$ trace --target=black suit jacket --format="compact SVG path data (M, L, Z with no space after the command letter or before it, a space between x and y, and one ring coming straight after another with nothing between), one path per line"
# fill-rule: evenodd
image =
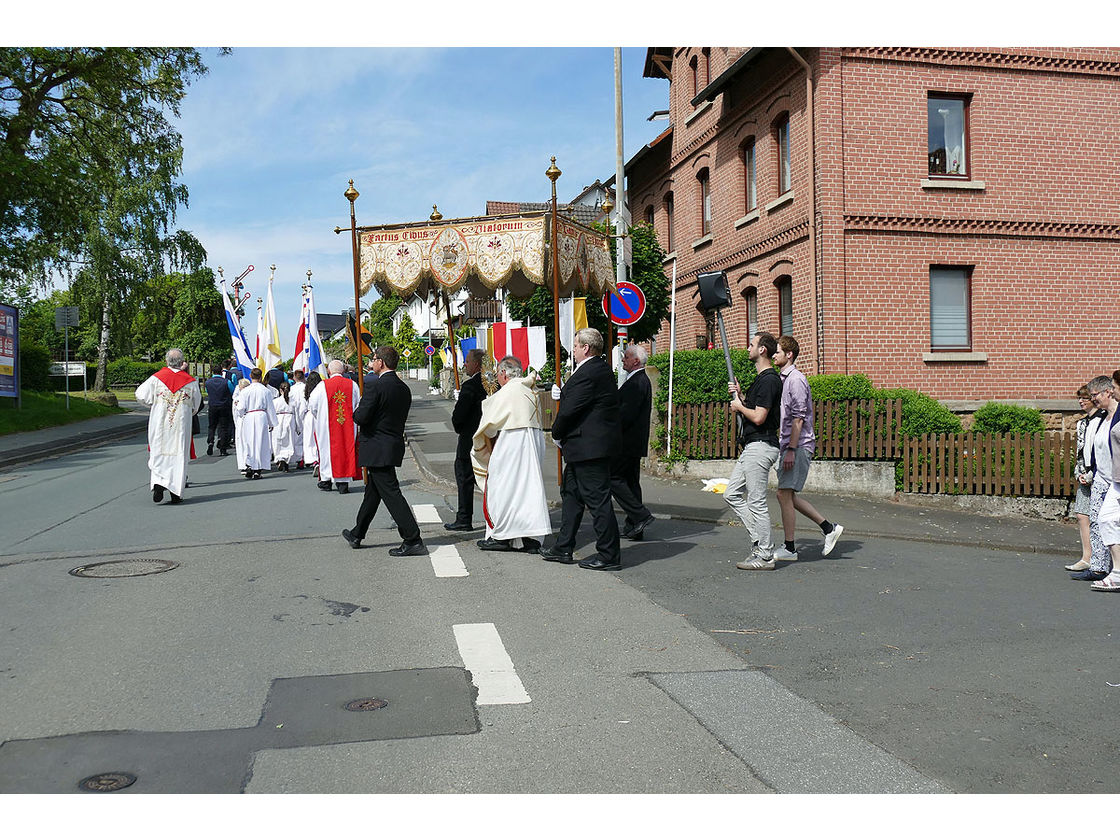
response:
M479 426L482 414L482 403L487 395L483 386L481 373L477 373L462 383L459 395L452 414L452 426L458 435L457 454L468 456L472 448L473 437Z
M636 458L646 457L648 450L652 396L651 384L643 367L628 377L618 392L620 404L620 426L622 439L618 454L623 457Z
M595 357L581 364L563 387L558 409L552 428L552 437L562 445L564 459L569 463L609 457L616 453L620 445L619 400L615 377L608 363L601 357Z
M375 380L364 385L364 392L357 408L354 412L354 419L358 426L358 464L364 467L377 467L398 466L402 465L405 448L404 431L412 400L410 388L399 379L394 371L385 371Z

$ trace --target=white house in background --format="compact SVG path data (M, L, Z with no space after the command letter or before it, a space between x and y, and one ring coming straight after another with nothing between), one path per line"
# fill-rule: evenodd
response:
M393 313L392 320L393 331L395 335L405 315L409 316L419 338L430 343L434 340L446 339L446 326L443 319L442 303L438 313L436 307L423 298L415 295ZM456 317L461 313L465 304L469 297L469 293L465 287L450 298L451 317Z

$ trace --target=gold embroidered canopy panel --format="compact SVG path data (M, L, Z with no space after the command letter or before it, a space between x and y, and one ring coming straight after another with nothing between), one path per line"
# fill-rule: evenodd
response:
M495 290L502 287L515 298L529 297L541 285L551 286L551 218L547 211L506 216L489 216L359 228L360 291L363 296L375 285L382 295L394 293L407 300L413 293L426 298L431 291L454 293L466 286L474 298L491 298ZM558 220L558 252L560 296L565 297L574 293L599 295L614 282L614 272L605 235L560 216Z

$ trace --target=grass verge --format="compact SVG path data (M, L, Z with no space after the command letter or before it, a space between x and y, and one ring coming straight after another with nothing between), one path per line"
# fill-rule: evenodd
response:
M58 426L95 417L124 413L125 409L94 403L71 394L69 412L67 408L65 395L40 392L22 391L22 408L17 410L15 398L0 398L0 435L29 431Z

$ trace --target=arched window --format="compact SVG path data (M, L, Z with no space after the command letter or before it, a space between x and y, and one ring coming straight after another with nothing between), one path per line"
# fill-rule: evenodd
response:
M711 83L710 68L710 59L711 51L710 47L704 47L701 52L701 78L703 87L707 87Z
M697 55L693 55L690 60L689 64L692 88L692 97L694 97L698 94L700 89L699 78L699 64Z
M791 166L790 122L788 113L782 115L775 121L773 132L777 158L778 192L780 196L792 189Z
M701 236L707 236L711 231L711 198L710 193L709 170L705 167L697 172L697 178L699 186L699 191L701 215Z
M757 192L755 146L755 141L752 136L744 142L741 148L741 156L743 165L745 210L748 213L757 207Z
M779 323L779 335L793 335L792 276L783 275L774 282L778 293Z
M666 217L666 249L667 253L673 253L675 245L674 214L674 205L673 192L668 192L664 199L664 209Z
M757 288L752 287L747 290L745 295L746 305L747 329L748 342L760 329L758 313L758 299Z
M655 218L654 213L654 209L652 205L648 205L645 209L645 222L652 227L654 224Z

